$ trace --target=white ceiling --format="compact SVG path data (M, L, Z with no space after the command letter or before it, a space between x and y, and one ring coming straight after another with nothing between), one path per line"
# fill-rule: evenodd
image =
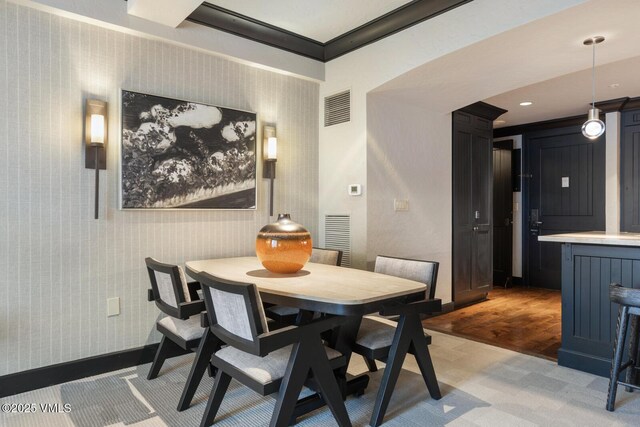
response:
M498 119L506 123L495 123L495 128L516 125L578 115L582 114L586 116L591 100L591 70L587 69L528 86L492 97L484 101L509 111ZM633 97L640 96L640 56L625 60L619 61L596 67L596 101L614 99L628 96ZM528 101L534 102L532 106L520 106L519 102ZM585 47L585 55L590 55L590 50ZM600 47L606 48L606 43Z
M387 13L411 1L412 0L267 0L207 0L207 2L309 38L324 43Z
M429 62L385 83L373 92L399 102L409 103L432 111L446 113L482 100L510 110L510 115L505 115L509 125L545 120L586 113L590 99L590 83L591 51L581 43L587 37L601 35L607 37L605 43L597 46L596 63L612 65L602 68L597 96L598 100L638 95L638 76L640 72L640 62L629 59L640 56L640 33L637 22L640 12L640 0L592 0L550 16L513 29ZM517 105L524 97L531 98L536 103L527 109ZM606 85L619 82L620 89L608 92Z

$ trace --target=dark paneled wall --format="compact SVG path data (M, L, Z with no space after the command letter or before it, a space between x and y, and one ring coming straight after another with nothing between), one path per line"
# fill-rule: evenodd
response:
M640 232L640 110L631 110L623 113L622 118L621 147L621 227L622 231L635 232Z
M640 288L640 248L596 245L563 244L562 310L562 345L557 359L560 365L583 370L608 377L619 306L610 302L608 292L609 283L615 282L629 288Z

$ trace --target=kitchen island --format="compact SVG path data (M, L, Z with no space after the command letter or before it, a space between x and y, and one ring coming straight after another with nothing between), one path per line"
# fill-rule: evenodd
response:
M618 312L618 306L610 303L608 292L609 284L615 282L627 287L640 288L640 234L626 233L609 233L593 231L552 235L539 236L538 241L562 243L562 342L558 354L558 364L564 366L608 377Z

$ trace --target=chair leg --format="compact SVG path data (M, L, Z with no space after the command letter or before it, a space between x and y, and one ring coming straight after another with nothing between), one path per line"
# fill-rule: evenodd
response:
M378 369L377 365L375 360L367 357L366 356L362 356L366 364L369 371L370 372L376 372Z
M163 335L157 351L147 377L148 381L156 378L164 362L172 352L172 347L178 346L169 339Z
M207 328L202 337L196 353L195 358L193 363L180 399L178 404L177 411L183 411L189 407L194 395L203 376L205 369L209 368L211 373L210 363L211 357L218 345L219 341Z
M209 363L207 367L207 372L209 377L211 378L215 377L216 371L217 373L217 368L214 367L213 364Z
M371 427L377 427L382 423L405 358L411 342L411 336L406 329L407 327L406 317L402 316L397 327L384 371L382 380L379 388L370 422Z
M414 355L422 374L424 380L430 395L433 399L438 400L442 398L442 395L440 390L428 347L425 347L419 351L413 350L415 351Z
M412 316L407 320L414 324L413 330L414 328L413 338L410 350L413 353L422 374L424 380L430 394L433 399L438 400L442 397L428 347L420 321L418 316Z
M270 427L285 427L289 426L300 392L309 372L310 366L309 361L315 356L307 352L306 346L300 342L293 345L293 347L284 376L281 383L279 393L270 423Z
M621 363L623 354L625 338L627 328L628 312L628 306L622 306L619 311L617 327L617 332L614 345L614 351L611 368L607 402L606 407L607 411L613 411L614 409L617 390L617 386Z
M230 382L231 378L226 372L219 371L215 379L214 384L203 415L200 426L203 427L210 426L214 421Z
M329 407L340 427L351 427L351 424L338 383L326 357L317 356L312 359L311 367L314 377L320 388L322 397ZM324 348L319 340L314 343L310 343L310 351L315 355L323 354Z
M635 369L639 363L638 354L639 340L638 333L640 332L638 329L638 315L630 315L630 324L631 324L629 332L629 360L633 361L632 365L627 369L626 378L626 382L630 384L636 384L637 380L637 369ZM635 390L630 387L626 387L626 392L632 392Z

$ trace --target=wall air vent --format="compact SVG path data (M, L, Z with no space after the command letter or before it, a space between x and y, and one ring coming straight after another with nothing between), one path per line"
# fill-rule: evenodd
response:
M325 248L341 250L343 254L341 265L347 267L351 266L351 245L350 222L350 215L325 215Z
M351 102L350 89L324 98L324 126L326 127L350 121L350 112Z

